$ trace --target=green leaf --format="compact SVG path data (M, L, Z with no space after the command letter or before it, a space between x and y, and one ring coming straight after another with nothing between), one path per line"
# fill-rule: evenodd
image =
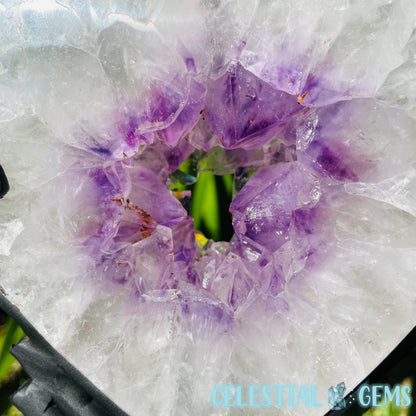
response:
M11 405L7 410L4 416L23 416L23 412L22 414L15 406Z
M0 381L11 371L13 363L17 362L14 357L10 354L9 350L12 344L17 343L24 335L22 330L12 318L8 317L1 333L0 338Z
M215 240L219 240L220 236L220 222L218 200L217 190L215 180L215 176L210 172L201 172L194 186L191 202L191 215L194 219L195 229L200 230L206 229L211 237Z
M226 190L227 196L229 200L232 200L233 190L234 175L230 174L229 174L221 176Z

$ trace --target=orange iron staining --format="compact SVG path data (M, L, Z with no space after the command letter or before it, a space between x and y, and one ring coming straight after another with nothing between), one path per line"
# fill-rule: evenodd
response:
M129 240L132 242L137 242L147 238L154 232L157 226L157 222L144 210L132 203L131 204L129 199L125 200L123 198L111 199L118 204L123 205L125 209L122 221L121 222L119 232L125 235L129 234Z
M302 104L302 103L307 95L308 93L308 91L305 92L301 95L297 97L297 102L298 104Z

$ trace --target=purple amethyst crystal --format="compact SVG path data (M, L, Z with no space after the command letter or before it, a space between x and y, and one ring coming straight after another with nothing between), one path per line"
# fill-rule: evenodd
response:
M233 201L230 207L230 211L233 215L233 223L237 236L243 241L251 245L260 251L266 249L272 252L276 251L289 240L289 229L293 221L293 215L300 208L312 208L319 201L320 191L318 177L297 162L274 165L260 170L254 174Z
M197 122L200 116L200 113L204 105L205 92L206 92L204 85L192 79L188 96L182 110L174 121L169 126L164 129L159 131L159 133L167 145L171 147L175 146L181 138L185 137L191 130Z
M284 92L275 89L248 71L240 64L231 64L225 74L216 79L209 82L205 105L205 116L208 123L223 145L227 148L243 147L249 150L265 144L278 134L287 124L293 115L301 110L296 98Z

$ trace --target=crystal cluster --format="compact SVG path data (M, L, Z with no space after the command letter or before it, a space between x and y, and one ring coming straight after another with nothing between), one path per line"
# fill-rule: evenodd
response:
M332 386L328 389L328 402L331 408L331 409L336 410L344 409L346 406L344 396L346 389L345 383L339 383L336 387Z
M212 415L251 414L251 409L213 409L209 394L215 384L317 384L324 394L335 378L353 387L403 338L415 321L416 182L414 137L416 133L415 78L411 76L416 60L416 10L412 0L356 2L344 0L286 2L202 1L77 2L40 0L0 3L0 83L1 163L10 181L10 193L0 201L0 283L11 299L54 346L122 408L132 414ZM198 173L234 174L232 213L235 234L230 242L198 241L193 220L169 185L196 179L177 168L190 159ZM304 414L305 409L279 409L284 414ZM276 414L272 407L263 414Z

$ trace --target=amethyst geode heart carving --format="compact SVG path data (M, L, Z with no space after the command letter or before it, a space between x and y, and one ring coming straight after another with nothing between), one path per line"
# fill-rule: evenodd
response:
M408 76L415 63L415 6L411 1L355 3L342 0L293 4L281 2L202 1L82 3L66 0L4 3L1 7L0 85L1 163L7 173L11 190L1 201L0 283L9 297L55 347L123 409L132 414L210 415L249 414L252 409L213 408L210 391L218 384L256 384L318 385L323 398L334 379L354 387L411 328L415 320L416 178L414 163L416 152L415 78ZM230 241L213 241L199 233L183 200L192 196L188 190L174 189L174 182L193 183L206 170L218 175L234 174L233 199L229 207L235 234ZM304 414L305 408L290 408L283 414ZM180 170L182 163L192 164L194 172ZM263 414L275 414L277 407L270 406ZM311 414L324 414L324 409L308 409Z

